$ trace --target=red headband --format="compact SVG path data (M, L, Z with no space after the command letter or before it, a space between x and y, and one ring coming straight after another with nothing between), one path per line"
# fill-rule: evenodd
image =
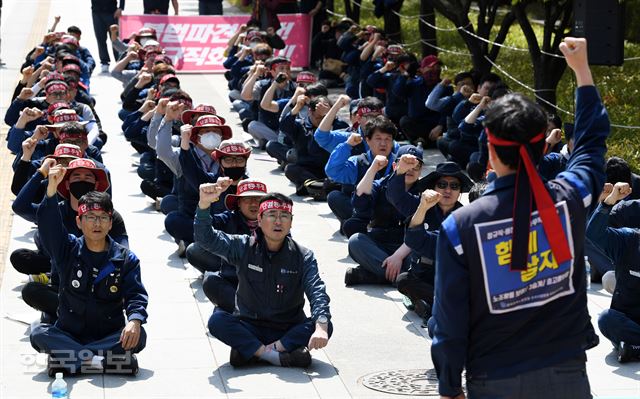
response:
M55 83L46 87L46 93L49 94L53 92L60 91L66 91L68 90L68 86L66 84L60 83Z
M68 139L73 138L78 138L83 139L87 137L86 133L84 134L82 133L78 134L74 134L66 132L62 132L58 134L58 138L59 142L62 142Z
M55 124L69 122L75 122L79 121L79 119L78 115L74 112L67 112L61 113L63 112L59 113L58 113L53 116L53 120Z
M80 217L91 211L102 211L106 213L110 216L113 214L111 212L107 212L102 208L100 204L94 203L90 205L85 204L79 205L78 210L77 212Z
M527 143L522 143L499 138L486 129L489 143L495 146L519 147L520 160L516 177L516 190L514 194L513 217L512 254L510 269L520 271L526 270L528 266L528 246L531 212L531 195L533 194L538 211L541 218L543 227L553 254L558 264L569 261L572 257L567 238L556 210L555 204L539 175L536 167L529 156L528 144L537 143L545 139L545 132L536 135ZM516 206L528 204L529 213L525 220L519 217L522 212L516 212ZM529 185L523 184L521 172L523 162ZM518 188L525 189L522 198L518 198ZM518 203L524 199L525 203Z
M276 200L268 200L261 203L259 208L259 212L260 216L263 212L270 210L278 210L290 213L292 213L292 205Z
M356 112L357 116L361 116L360 117L364 115L373 113L378 114L380 114L380 111L375 109L372 109L368 107L359 107Z

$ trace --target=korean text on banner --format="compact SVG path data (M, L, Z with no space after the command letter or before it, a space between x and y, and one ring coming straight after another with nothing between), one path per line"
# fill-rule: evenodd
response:
M226 59L223 54L229 40L242 24L246 23L250 19L250 15L216 16L176 16L154 15L123 15L120 19L120 30L122 38L127 38L144 26L153 28L157 31L158 40L168 56L172 59L177 70L184 72L225 72L222 62ZM278 16L282 26L277 32L287 45L284 49L275 51L275 55L285 56L291 59L293 67L308 67L310 35L310 17L305 14L283 14Z

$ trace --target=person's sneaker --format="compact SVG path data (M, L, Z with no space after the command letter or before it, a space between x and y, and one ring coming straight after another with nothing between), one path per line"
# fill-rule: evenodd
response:
M123 374L135 376L139 373L139 367L136 355L127 353L128 354L113 354L109 355L105 358L103 363L104 367L104 372L108 374Z
M157 198L156 198L154 202L154 207L157 212L161 212L161 199Z
M618 353L618 363L626 363L631 361L640 359L640 345L632 345L625 342L621 341L619 346Z
M101 67L101 74L108 74L109 72L109 65L107 64L102 64Z
M366 284L379 284L383 282L379 277L360 266L353 268L349 268L346 270L344 283L347 287L355 285Z
M311 356L307 348L302 347L289 352L282 352L279 354L281 366L286 367L294 367L307 368L311 363Z
M49 276L45 273L41 273L39 274L35 274L29 275L29 282L33 282L43 284L48 284L49 280Z

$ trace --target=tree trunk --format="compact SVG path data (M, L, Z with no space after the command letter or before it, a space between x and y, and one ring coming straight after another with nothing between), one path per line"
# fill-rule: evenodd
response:
M434 48L425 44L424 42L430 43L433 46L437 46L436 30L419 21L420 36L423 43L421 44L422 50L422 56L424 57L428 55L437 55L437 50ZM434 8L425 0L422 0L420 4L420 15L423 15L422 19L434 26L436 26L436 17Z
M549 112L555 114L559 112L554 107L557 103L556 90L566 68L566 62L562 59L551 57L543 54L534 65L534 88L536 91L536 101Z
M384 28L387 38L398 43L402 43L402 34L401 30L400 17L393 12L394 11L399 13L403 3L404 2L400 1L395 4L389 9L385 9L384 18Z
M350 0L344 0L345 9L345 13L347 17L358 23L360 22L360 8L361 0L353 0L353 2Z

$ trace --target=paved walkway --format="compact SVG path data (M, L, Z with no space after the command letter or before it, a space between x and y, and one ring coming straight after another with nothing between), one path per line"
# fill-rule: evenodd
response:
M103 158L114 179L113 189L115 206L125 219L132 249L141 259L143 280L150 296L147 348L139 355L141 371L137 378L106 376L68 378L72 398L213 398L217 397L250 398L299 398L392 397L363 386L360 380L365 375L385 370L432 369L426 332L420 326L420 321L402 306L399 294L393 290L379 287L345 288L343 282L344 270L353 263L347 256L346 241L337 233L338 223L326 204L296 198L293 234L302 244L314 250L330 295L335 333L327 349L313 352L314 362L308 370L291 370L269 366L235 371L228 363L229 349L206 333L206 323L213 308L204 295L196 271L173 253L177 247L163 229L163 216L153 210L152 203L139 192L139 180L132 165L137 156L119 132L120 122L117 118L119 84L109 77L95 75L92 79L92 90L98 102L97 109L110 136ZM45 360L30 347L28 337L29 323L39 318L19 298L23 278L7 265L0 289L0 325L1 331L0 398L46 398L51 380L43 373ZM594 395L600 397L640 397L640 364L619 367L608 343L604 342L589 352L589 374ZM26 52L33 14L23 15L25 1L5 1L3 12L3 58L10 67L1 71L3 114L12 90L19 60ZM236 114L230 112L224 77L217 75L185 75L180 77L184 87L196 101L212 103L233 127L239 123ZM83 44L98 54L92 34L89 2L58 0L49 8L48 0L39 3L50 16L62 14L61 28L74 23L85 32ZM264 153L256 152L249 161L249 174L266 182L271 190L293 195L295 189L277 170L277 164ZM33 226L16 217L11 228L8 249L2 257L19 247L32 247ZM595 285L589 295L589 305L593 315L607 307L611 298ZM427 162L430 171L440 158L437 154L428 153ZM141 5L128 1L127 13L140 12ZM183 4L183 11L194 10L193 1ZM7 226L7 214L3 213L0 226ZM3 185L0 190L8 193L9 185ZM242 129L234 129L238 136Z

